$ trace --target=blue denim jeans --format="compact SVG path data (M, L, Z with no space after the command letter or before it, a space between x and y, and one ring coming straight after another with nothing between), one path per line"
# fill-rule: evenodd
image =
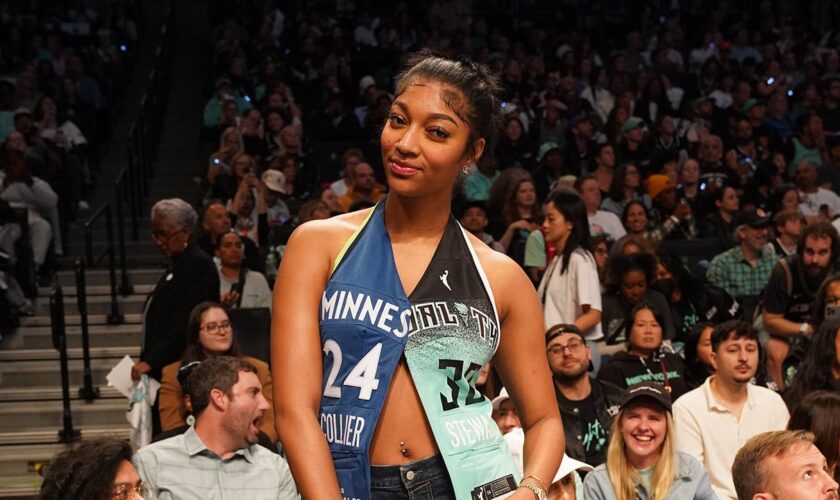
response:
M376 500L454 500L455 496L445 464L440 454L404 465L384 466L371 466L371 499Z

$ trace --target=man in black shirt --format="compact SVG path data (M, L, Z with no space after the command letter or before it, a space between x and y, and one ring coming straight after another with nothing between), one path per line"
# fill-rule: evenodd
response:
M775 265L763 294L763 327L772 336L766 343L768 371L778 386L783 388L782 364L790 349L790 342L797 337L813 335L814 327L808 323L811 313L811 305L824 278L833 272L840 248L840 239L834 227L828 223L818 223L809 226L803 231L798 243L796 253L781 260Z
M555 392L563 423L566 445L566 454L570 457L594 466L605 463L610 431L613 417L618 413L619 407L624 397L624 391L616 386L591 378L587 373L591 366L591 353L579 328L574 325L558 324L549 329L546 336L548 362L553 374Z

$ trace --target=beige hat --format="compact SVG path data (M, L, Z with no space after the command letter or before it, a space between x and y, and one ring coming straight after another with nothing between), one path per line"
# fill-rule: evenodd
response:
M284 174L280 171L269 169L264 172L261 177L262 182L265 184L267 188L273 191L285 194L285 184L286 180Z

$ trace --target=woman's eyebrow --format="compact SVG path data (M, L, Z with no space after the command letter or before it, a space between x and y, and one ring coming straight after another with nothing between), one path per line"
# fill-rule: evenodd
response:
M452 123L457 127L459 126L457 122L450 116L446 114L442 113L432 113L429 115L429 119L436 119L448 121ZM408 106L404 102L400 100L395 100L393 104L399 108L405 113L409 114Z

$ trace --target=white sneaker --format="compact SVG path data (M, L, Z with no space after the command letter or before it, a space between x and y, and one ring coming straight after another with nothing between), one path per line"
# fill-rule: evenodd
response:
M89 203L84 200L80 200L77 205L78 209L81 210L89 210Z

